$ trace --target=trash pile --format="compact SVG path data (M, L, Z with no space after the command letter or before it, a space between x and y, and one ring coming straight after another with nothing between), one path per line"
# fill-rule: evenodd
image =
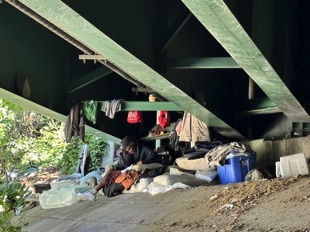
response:
M27 173L21 178L21 182L27 187L28 187L30 191L34 194L36 193L35 190L35 185L48 185L53 181L58 180L61 174L59 170L59 168L51 166L52 167L48 167L40 169L36 169L32 170L28 173Z
M210 198L207 204L213 209L210 212L212 216L219 215L228 214L236 216L241 214L250 209L256 205L258 200L261 200L268 197L270 194L278 192L287 188L292 184L297 182L306 177L298 176L287 178L277 178L269 180L266 179L264 180L248 182L244 182L225 186L223 190Z

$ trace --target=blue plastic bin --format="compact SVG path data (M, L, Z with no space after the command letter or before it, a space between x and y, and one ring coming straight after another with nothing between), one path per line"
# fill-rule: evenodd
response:
M243 182L245 179L246 174L253 169L254 169L255 157L256 156L248 156L243 155L239 156L234 156L230 158L228 158L223 166L217 166L218 177L220 185L221 184L225 184Z

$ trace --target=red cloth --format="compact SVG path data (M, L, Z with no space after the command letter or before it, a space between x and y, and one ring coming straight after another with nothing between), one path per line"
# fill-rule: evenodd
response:
M112 183L115 183L115 181L117 178L121 173L121 171L119 170L110 170L110 172L108 176L104 182L103 185L108 185Z
M139 172L131 170L129 171L125 171L127 172L122 173L116 178L115 183L122 183L124 187L126 190L130 189L130 188L135 181L143 174L143 172Z

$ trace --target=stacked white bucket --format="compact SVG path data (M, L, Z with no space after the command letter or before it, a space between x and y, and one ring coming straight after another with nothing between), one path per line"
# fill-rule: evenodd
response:
M295 154L287 156L280 157L280 161L276 163L276 176L285 178L286 177L290 177L300 175L308 175L309 173L309 169L306 157L303 153L297 153L299 154Z

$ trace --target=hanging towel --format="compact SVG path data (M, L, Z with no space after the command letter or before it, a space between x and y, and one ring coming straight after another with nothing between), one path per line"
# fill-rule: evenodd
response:
M210 135L208 127L206 124L187 112L184 112L183 118L182 121L182 129L179 135L179 141L189 141L193 142L200 141L210 141Z
M105 115L110 118L113 119L116 112L120 111L121 109L121 100L114 100L116 99L102 102L101 111L105 112Z

